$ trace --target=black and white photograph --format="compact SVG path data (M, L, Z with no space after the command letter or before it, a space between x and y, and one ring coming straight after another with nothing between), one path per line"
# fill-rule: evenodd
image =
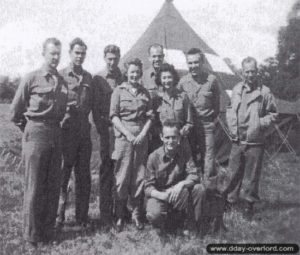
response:
M178 254L182 255L211 254L299 254L300 240L300 0L63 0L0 0L0 255L46 254L87 255Z

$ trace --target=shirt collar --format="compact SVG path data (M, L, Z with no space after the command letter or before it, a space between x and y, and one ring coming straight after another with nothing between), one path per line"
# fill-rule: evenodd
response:
M41 69L42 73L43 76L54 75L58 75L58 73L56 69L53 69L55 70L49 68L48 66L44 65L43 65Z
M166 162L164 163L171 161L175 159L178 159L180 155L179 150L179 146L176 151L172 156L167 153L167 151L166 151L164 146L162 146L160 152L160 154L162 158L163 162Z
M121 72L119 68L117 67L116 69L111 72L109 72L109 71L106 67L102 72L102 76L106 78L116 78L116 79L120 77L121 76Z
M168 102L170 99L174 98L178 98L180 95L180 91L176 88L174 88L173 92L170 98L169 95L164 91L162 94L162 98L163 100Z
M74 71L74 66L71 62L68 67L67 72L68 74L77 75L75 76L80 75L84 75L84 71L82 67L83 66L77 67L75 68L78 68L79 74L78 73Z
M131 93L128 87L128 83L127 82L123 82L120 86L119 84L119 88L121 88L125 89L129 92ZM140 85L136 87L137 91L138 94L142 88L142 85Z
M190 72L189 72L186 77L187 77L187 80L190 81L194 81L194 80Z
M242 89L245 89L246 92L251 92L257 90L261 90L261 85L257 80L256 85L252 90L249 85L244 81L242 84Z
M202 73L200 75L200 83L196 80L194 79L190 72L189 72L187 76L188 80L189 81L194 82L198 84L205 84L203 83L207 82L208 76L209 74L206 72L202 71Z
M151 78L155 77L156 73L155 69L154 69L152 65L148 70L147 68L146 74L147 72L147 76L149 76Z

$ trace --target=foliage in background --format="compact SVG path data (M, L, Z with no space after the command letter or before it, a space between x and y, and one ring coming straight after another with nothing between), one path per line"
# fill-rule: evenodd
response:
M296 99L300 93L300 77L299 73L300 69L300 0L298 0L293 6L288 16L288 25L281 28L278 34L278 52L276 56L266 58L263 62L259 64L259 76L263 84L269 87L275 95L277 97L282 99L291 100ZM232 71L238 76L242 75L241 67L237 68L229 58L224 58L224 60Z
M300 93L300 79L299 75L300 67L300 1L298 0L293 6L288 16L288 25L280 29L278 36L278 52L276 57L267 58L259 67L259 71L262 81L271 88L276 97L288 100L296 99Z
M0 103L10 103L12 100L14 96L16 90L20 82L20 78L18 77L9 77L4 75L0 75Z
M288 24L286 27L282 27L279 32L278 39L278 53L277 57L279 62L280 69L284 69L291 55L295 55L297 61L299 61L300 53L300 1L298 0L293 6L288 16ZM298 74L299 68L288 65L291 72L295 72L295 76Z

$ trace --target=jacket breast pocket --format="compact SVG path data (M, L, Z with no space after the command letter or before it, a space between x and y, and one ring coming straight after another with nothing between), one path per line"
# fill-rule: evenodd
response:
M132 99L125 98L121 98L120 103L120 107L121 111L132 111L134 107L134 103Z
M136 107L137 111L141 113L145 113L147 110L148 105L149 103L149 99L145 97L140 97L142 98L137 98L134 100L135 102Z
M54 98L54 92L52 87L35 87L32 92L33 94L30 101L31 101L30 104L31 107L36 108L36 110L41 111L46 109L51 105L53 104Z
M184 119L184 106L182 101L178 101L180 102L175 102L174 107L174 112L175 118L179 121L184 121L182 122L186 121Z
M157 116L158 116L161 123L164 123L165 120L171 118L170 114L166 107L159 106L157 109Z
M206 92L200 92L198 95L198 96L195 101L196 101L195 104L197 108L202 109L208 109L212 108L212 103L213 93L208 91L204 91Z

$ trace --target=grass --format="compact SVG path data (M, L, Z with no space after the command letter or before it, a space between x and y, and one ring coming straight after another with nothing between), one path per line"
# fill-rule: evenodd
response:
M148 224L145 230L138 232L131 225L127 225L123 232L117 233L113 230L103 230L96 228L92 230L80 232L66 231L58 235L59 243L39 247L35 252L27 249L22 239L22 214L23 180L24 169L19 165L20 159L20 151L21 133L8 120L8 105L0 105L0 225L0 254L8 255L31 254L69 254L73 255L80 254L160 254L206 254L206 245L210 243L294 243L300 242L300 203L299 199L300 183L299 171L300 167L300 160L286 153L282 153L272 162L265 160L260 189L261 201L256 207L257 212L253 220L249 221L244 218L239 210L235 210L225 213L224 218L228 231L214 236L207 236L202 240L196 237L169 236L162 240ZM94 147L91 164L93 177L89 216L96 224L99 217L97 200L98 168L98 150L95 131L92 133ZM74 202L66 211L67 222L71 224L74 220Z

